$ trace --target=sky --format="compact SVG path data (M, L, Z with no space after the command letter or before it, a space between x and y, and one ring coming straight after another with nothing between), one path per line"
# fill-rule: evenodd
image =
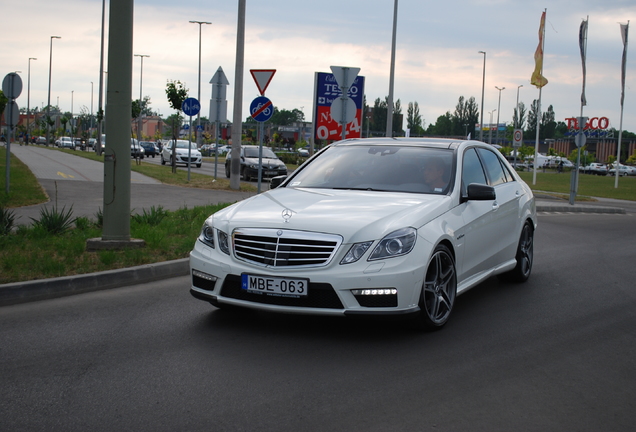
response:
M589 17L586 88L587 106L583 107L584 117L608 117L611 127L620 128L621 62L623 47L619 24L636 19L636 4L633 0L571 1L466 0L446 1L399 0L397 18L394 100L400 100L405 119L408 103L417 101L425 128L449 110L452 114L460 96L471 97L481 106L482 80L485 50L484 123L491 121L511 122L517 98L528 107L539 95L539 90L530 84L541 14L546 9L544 76L549 80L541 95L543 111L552 104L557 122L580 115L583 77L578 35L581 22ZM330 72L330 66L358 67L366 82L365 94L368 104L389 94L389 83L394 0L295 0L246 1L242 120L249 116L249 104L259 93L249 69L276 69L265 95L280 109L301 109L307 119L312 119L314 72ZM47 101L51 36L61 36L52 40L51 103L66 111L81 112L96 112L98 104L102 0L0 0L0 9L4 18L0 49L0 76L18 70L25 86L17 102L20 107L33 106L45 107ZM227 93L229 119L233 121L238 1L218 0L192 0L185 2L158 0L137 0L134 4L133 54L145 55L141 80L141 57L133 57L131 96L136 100L141 92L150 98L151 108L166 117L174 113L164 93L169 79L184 82L190 97L198 97L199 26L188 21L212 21L201 28L201 115L208 117L212 86L208 83L220 66L230 82ZM623 122L623 130L636 132L636 54L628 45ZM105 71L108 57L109 5L106 1Z

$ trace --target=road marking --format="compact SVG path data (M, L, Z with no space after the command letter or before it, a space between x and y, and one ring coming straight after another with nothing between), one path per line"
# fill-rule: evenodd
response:
M57 175L58 175L64 178L76 178L72 175L63 173L59 171L58 170Z

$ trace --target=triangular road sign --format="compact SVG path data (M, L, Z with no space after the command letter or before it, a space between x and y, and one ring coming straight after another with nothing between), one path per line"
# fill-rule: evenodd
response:
M265 91L269 84L273 76L276 71L275 69L267 70L269 69L251 69L250 72L252 75L259 91L261 95L264 95Z

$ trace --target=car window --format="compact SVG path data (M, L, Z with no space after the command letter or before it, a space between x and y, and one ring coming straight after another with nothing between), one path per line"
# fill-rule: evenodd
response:
M481 162L474 148L470 148L464 153L462 171L462 195L467 195L467 186L472 183L483 184L488 184L485 175Z
M443 194L447 194L452 187L454 151L445 149L435 149L411 146L391 146L357 145L355 146L334 146L323 152L292 179L289 183L290 187L341 189Z
M500 160L494 152L483 148L479 148L478 152L481 157L483 162L490 181L491 186L495 186L502 183L505 183L507 180L502 166Z

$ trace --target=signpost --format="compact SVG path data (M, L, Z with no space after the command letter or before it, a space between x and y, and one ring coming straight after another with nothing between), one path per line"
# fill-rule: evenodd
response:
M188 130L190 130L192 125L192 117L197 115L200 111L200 105L199 101L195 98L188 98L183 101L182 106L182 110L185 114L189 116L189 121ZM192 137L190 133L188 133L188 182L190 182L191 174L191 146L192 142L191 139ZM176 141L175 146L176 148ZM174 163L174 157L173 160Z
M265 91L276 71L275 69L251 69L250 72L256 84L261 96L254 99L250 106L250 114L256 121L260 123L259 132L259 157L258 174L257 193L261 193L262 169L262 152L264 128L263 123L269 120L272 116L274 112L274 107L272 103L268 98L264 96Z
M523 138L523 130L521 129L515 129L513 133L513 138L514 160L514 167L516 170L517 162L517 149L521 147L522 146Z
M215 171L214 176L215 182L217 177L218 153L218 147L219 129L221 120L226 121L227 119L227 111L226 88L229 84L229 82L221 67L219 67L217 71L210 81L210 84L213 84L212 93L212 98L210 102L210 120L215 120Z
M19 121L19 109L15 99L18 98L22 90L22 82L21 78L17 73L13 72L6 75L2 84L2 91L9 100L5 109L5 121L9 129L6 138L6 181L5 190L7 194L10 192L10 145L13 134L13 130L17 125Z

